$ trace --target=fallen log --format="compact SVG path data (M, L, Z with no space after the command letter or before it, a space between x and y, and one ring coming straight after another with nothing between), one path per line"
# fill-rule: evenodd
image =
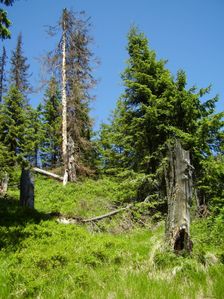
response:
M33 171L44 175L49 176L55 179L63 182L64 178L56 174L52 173L48 171L46 171L42 169L35 167L34 166Z
M108 213L98 216L92 218L84 219L80 218L82 217L78 217L66 218L65 216L61 216L56 220L60 223L67 224L73 224L79 222L83 223L94 222L99 221L105 218L107 218L124 211L131 208L134 205L130 204L129 205L123 208L117 209Z

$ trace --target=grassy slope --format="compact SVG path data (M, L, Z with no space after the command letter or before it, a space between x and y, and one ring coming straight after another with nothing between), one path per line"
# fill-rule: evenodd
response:
M87 226L58 224L55 218L49 216L48 212L59 211L68 215L78 215L87 217L103 213L113 208L119 197L119 188L118 184L108 179L94 181L90 180L63 188L59 183L46 179L36 178L36 211L32 212L19 209L16 201L17 192L11 191L12 199L0 200L0 298L106 298L110 299L123 298L223 298L224 290L223 278L224 274L224 255L222 222L211 225L211 221L207 220L196 222L192 225L192 236L194 244L194 251L192 256L176 256L165 249L163 244L164 230L164 223L156 224L145 223L145 227L140 225L129 211L115 217L111 220L107 219L97 224Z

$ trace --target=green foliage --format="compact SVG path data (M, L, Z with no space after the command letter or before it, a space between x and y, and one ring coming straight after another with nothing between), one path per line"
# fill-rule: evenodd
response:
M21 32L18 36L17 43L15 50L12 51L12 53L10 61L11 66L10 73L10 85L14 85L23 95L26 95L31 90L28 78L29 78L28 69L29 71L29 64L27 64L27 58L24 56L22 47L23 45L22 40L22 36Z
M41 153L42 163L44 167L49 167L53 168L57 166L61 159L61 102L61 98L58 84L55 78L53 76L49 83L48 89L46 90L44 102L43 106L41 107L42 117L41 121L43 125L42 130L43 134L42 138L38 138L42 142L41 149Z
M116 174L128 170L151 177L146 191L147 182L138 188L145 197L152 194L158 194L158 198L165 198L166 194L164 170L166 166L167 146L175 139L180 139L185 149L189 150L194 168L194 183L203 196L198 196L201 205L202 198L206 198L206 203L212 202L214 183L220 185L219 192L215 193L218 201L222 202L222 178L216 174L216 181L209 179L207 165L213 165L208 161L213 160L214 154L223 154L223 119L224 113L215 113L215 105L219 97L216 97L203 101L203 96L207 97L210 91L210 87L200 89L194 88L186 89L187 82L186 75L182 69L178 72L176 80L172 77L170 72L165 67L165 61L156 59L156 53L149 48L147 38L134 27L129 31L127 48L129 56L126 68L122 75L125 91L118 102L111 121L110 125L102 125L99 141L100 155L102 159L101 167L104 173Z
M31 120L27 117L28 107L24 98L24 97L18 90L15 86L11 86L7 95L4 99L4 104L1 105L0 124L0 139L2 143L7 149L11 158L10 164L8 164L12 166L16 163L21 163L24 159L28 157L31 151L32 147L31 137L33 132L30 126L30 122Z
M0 9L0 38L3 40L11 37L11 35L9 29L8 29L11 24L10 20L7 17L7 12L5 11L6 10Z

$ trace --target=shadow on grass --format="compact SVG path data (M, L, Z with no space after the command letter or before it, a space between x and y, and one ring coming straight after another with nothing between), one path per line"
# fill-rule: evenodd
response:
M19 205L19 201L14 198L6 196L7 197L0 197L0 250L4 248L5 249L16 250L21 241L28 237L30 235L23 230L27 225L32 224L36 224L40 223L40 221L44 220L48 220L57 215L52 214L46 214L33 209L21 207Z

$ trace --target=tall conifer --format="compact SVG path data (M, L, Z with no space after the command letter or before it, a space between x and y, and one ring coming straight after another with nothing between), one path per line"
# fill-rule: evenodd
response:
M4 91L5 93L6 87L6 69L5 71L6 65L6 61L7 57L6 54L6 50L4 46L3 45L2 56L0 58L0 103L2 102L2 98Z
M30 84L28 79L29 77L28 69L29 71L29 65L27 62L27 58L24 56L22 46L22 34L20 33L17 40L17 44L15 50L12 51L12 53L10 61L11 66L10 73L10 79L9 77L10 84L15 86L22 94L27 95L27 94L31 89Z

